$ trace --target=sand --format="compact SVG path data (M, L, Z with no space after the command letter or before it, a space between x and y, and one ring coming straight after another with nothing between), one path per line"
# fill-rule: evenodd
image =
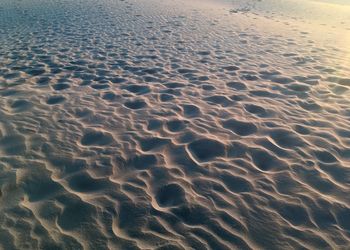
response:
M279 249L350 249L350 7L341 1L266 0L262 1L108 0L95 1L51 0L1 0L0 5L0 249Z

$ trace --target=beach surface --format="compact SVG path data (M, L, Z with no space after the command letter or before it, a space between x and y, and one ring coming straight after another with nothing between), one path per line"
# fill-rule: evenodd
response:
M0 0L0 250L21 249L159 249L216 249L349 249L350 243L350 5L341 0L317 1L285 0L242 1L238 0L99 0Z

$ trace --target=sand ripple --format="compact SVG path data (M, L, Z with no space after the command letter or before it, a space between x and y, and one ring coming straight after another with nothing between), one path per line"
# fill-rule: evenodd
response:
M229 5L207 1L109 1L58 1L44 0L22 1L2 0L0 7L0 249L280 249L348 249L350 244L350 78L349 49L337 43L336 33L345 37L347 22L341 24L338 29L303 19L261 11L258 5L231 11Z

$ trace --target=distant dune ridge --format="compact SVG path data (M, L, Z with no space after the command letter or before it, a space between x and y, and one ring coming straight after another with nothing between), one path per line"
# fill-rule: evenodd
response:
M0 5L0 249L201 249L350 249L350 11L347 5L294 0L231 1L197 0L124 0L79 1L67 0L1 0Z

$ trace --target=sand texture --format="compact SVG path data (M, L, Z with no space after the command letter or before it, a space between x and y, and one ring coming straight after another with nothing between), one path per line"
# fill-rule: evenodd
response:
M122 0L0 0L0 250L29 249L156 249L160 250L191 249L284 249L350 249L350 8L341 1L308 1L286 0L246 1Z

